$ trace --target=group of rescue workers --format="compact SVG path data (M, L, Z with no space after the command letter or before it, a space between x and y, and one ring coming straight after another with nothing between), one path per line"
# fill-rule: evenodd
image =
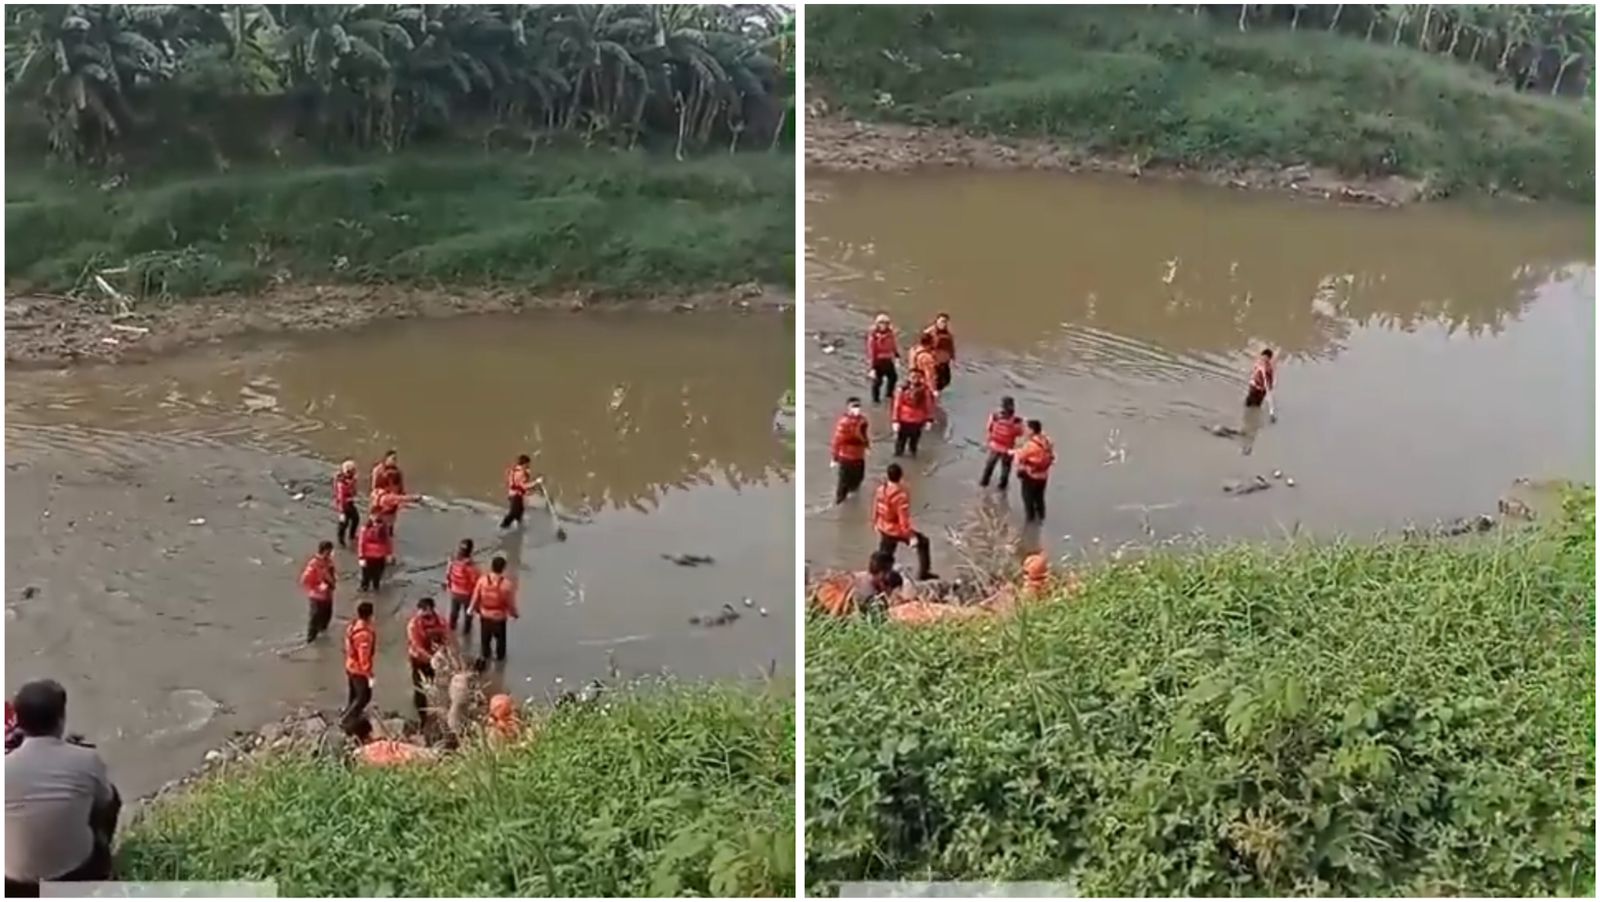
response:
M898 386L899 338L888 314L877 314L866 338L872 404L887 402L894 439L893 458L916 457L924 428L946 417L938 398L951 385L956 346L948 314L940 313L921 333L907 355L906 380ZM986 458L977 485L987 490L998 469L997 489L1005 494L1014 466L1026 524L1045 520L1048 477L1057 455L1039 420L1018 417L1012 397L1002 397L986 423ZM891 461L873 495L872 520L879 542L861 579L894 582L895 551L902 545L913 545L918 558L917 581L934 580L930 539L912 525L910 496L900 464ZM835 425L830 443L831 463L838 473L833 503L842 504L864 484L871 440L869 423L858 397L852 396ZM1249 378L1245 400L1247 412L1266 406L1276 420L1272 397L1276 377L1273 350L1262 349Z
M474 541L463 538L447 566L442 587L451 599L448 623L438 611L433 597L420 598L406 627L406 645L413 687L413 702L420 719L427 720L427 690L435 680L434 658L442 649L453 647L456 631L469 638L475 617L479 624L480 646L475 668L483 671L491 660L505 661L507 650L507 620L519 618L516 582L503 555L494 555L487 571L481 573L474 559ZM356 500L360 495L356 462L345 460L333 478L333 506L338 517L337 545L348 550L354 544L360 572L359 593L378 593L386 570L393 562L396 528L402 506L422 500L420 495L408 494L396 451L390 450L371 469L367 514L363 521ZM344 645L348 700L340 721L346 731L359 737L367 730L366 709L371 702L377 638L372 601L359 601L345 632ZM335 542L323 540L302 569L299 583L308 600L309 614L305 642L311 644L330 627L338 579L334 556ZM506 472L507 510L500 529L522 527L527 494L544 490L543 479L532 474L530 456L520 455Z

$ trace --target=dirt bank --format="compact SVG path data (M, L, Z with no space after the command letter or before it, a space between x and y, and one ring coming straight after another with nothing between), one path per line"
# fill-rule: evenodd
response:
M229 295L164 303L150 300L135 303L126 312L111 302L9 290L5 310L6 364L19 367L49 367L77 361L123 362L140 360L199 344L242 335L325 331L354 328L386 320L559 309L576 311L612 308L685 312L703 309L787 310L794 302L786 290L749 283L723 291L622 301L603 298L582 291L555 296L532 296L504 290L466 289L423 290L393 286L331 285L287 285L253 296Z
M1330 170L1301 165L1228 169L1199 169L1149 162L1132 157L1093 155L1048 139L1002 139L965 133L959 129L858 121L826 113L807 118L805 138L805 161L808 168L824 171L867 172L900 172L923 168L1029 169L1120 174L1128 177L1184 180L1249 190L1275 190L1309 197L1378 206L1393 207L1429 198L1428 184L1395 176L1382 179L1347 178Z

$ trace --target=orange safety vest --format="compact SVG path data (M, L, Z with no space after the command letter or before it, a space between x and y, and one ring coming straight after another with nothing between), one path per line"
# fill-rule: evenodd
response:
M1023 563L1024 585L1027 592L1035 596L1041 595L1044 590L1049 577L1048 563L1043 554L1035 553L1027 557Z
M363 559L386 559L393 553L393 544L387 530L381 522L375 521L370 521L362 529L359 537L358 548L359 557Z
M934 340L933 352L937 363L942 364L949 364L955 358L955 344L952 331L948 329L939 329L936 325L931 325L924 330L924 334L932 336Z
M375 492L380 489L387 488L401 494L405 492L403 474L398 465L390 465L381 461L374 465L371 476L371 481Z
M509 578L489 572L480 577L475 590L478 612L481 618L488 621L503 621L510 615L516 612L515 593L515 585Z
M409 658L414 662L425 663L430 661L434 652L445 643L448 630L443 620L437 612L420 612L413 615L407 625L407 650Z
M301 574L300 583L310 600L322 602L331 601L337 577L333 562L314 555L305 566ZM327 590L321 588L325 583Z
M526 466L519 464L515 464L507 470L506 480L508 495L514 497L522 497L526 495L531 479L531 474Z
M375 631L369 622L358 619L352 620L347 628L345 640L345 669L348 675L367 677L370 681L373 675L373 664L376 642Z
M911 351L909 364L910 368L922 372L925 384L930 387L936 385L937 367L938 362L935 353L919 345Z
M933 405L932 390L925 386L917 390L910 385L901 387L897 390L894 408L894 422L911 425L923 424L933 417Z
M1045 479L1055 459L1052 442L1041 434L1030 436L1016 455L1016 465L1020 473L1034 479Z
M446 586L451 595L465 598L470 596L479 578L479 573L475 565L470 558L464 559L458 558L451 561L447 569Z
M1024 430L1024 421L1013 414L1007 418L997 411L990 415L987 427L988 446L991 451L1002 452L1015 448Z
M1274 364L1268 361L1258 360L1253 368L1249 384L1249 389L1263 393L1269 391L1273 388L1275 380L1275 369Z
M869 361L875 364L883 360L888 360L892 361L898 359L898 347L896 334L892 327L881 330L874 327L869 332L867 343Z
M858 462L865 459L870 442L869 435L869 424L864 416L853 416L844 413L836 424L831 444L831 452L834 460L840 462Z
M874 526L877 532L898 539L909 539L913 533L910 509L910 500L908 492L900 485L886 481L879 486L874 498Z
M342 511L346 504L354 501L358 491L357 478L354 473L346 474L341 472L335 475L334 486L334 507L336 511Z

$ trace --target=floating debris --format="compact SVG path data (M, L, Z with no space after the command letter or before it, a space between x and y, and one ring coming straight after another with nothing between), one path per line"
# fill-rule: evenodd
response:
M189 525L194 526L200 526L205 525L207 521L204 517L197 517L189 520Z
M679 566L688 567L694 567L714 564L715 560L709 555L681 554L675 555L664 553L660 557Z
M1231 480L1224 483L1222 488L1225 493L1237 495L1245 495L1271 488L1271 483L1264 477L1257 475L1248 480Z

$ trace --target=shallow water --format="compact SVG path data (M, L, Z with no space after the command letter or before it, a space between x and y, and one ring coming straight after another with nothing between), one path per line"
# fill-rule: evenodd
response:
M832 510L826 441L846 395L865 394L863 336L871 312L890 312L905 341L941 311L951 313L960 351L952 389L946 394L950 436L928 438L908 477L919 527L936 539L936 567L944 528L967 522L986 496L976 488L985 419L1002 394L1014 395L1022 416L1041 419L1057 445L1046 526L1032 540L1061 555L1195 536L1257 539L1298 531L1359 534L1488 511L1515 477L1594 477L1594 296L1593 211L1527 206L1426 205L1402 210L1380 210L1202 187L1050 173L926 173L909 175L815 176L808 182L807 321L807 357L808 472L825 474L806 485L808 561L829 566L861 562L873 542L866 499ZM1205 424L1241 425L1243 389L1255 351L1267 344L1279 350L1278 422L1263 426L1248 457L1240 443L1206 434ZM1274 488L1239 498L1222 492L1224 481L1267 475ZM870 459L868 490L890 458L881 444ZM877 436L888 437L886 409L872 411ZM1013 486L1012 521L1022 519Z
M307 480L320 493L337 460L354 458L363 476L385 448L397 448L410 490L439 500L400 517L399 576L378 598L380 646L377 704L396 711L410 706L403 646L404 622L418 596L439 593L443 562L460 537L476 538L480 567L499 549L521 566L523 617L510 629L510 659L499 680L516 695L543 698L597 678L660 673L716 678L793 672L793 450L772 425L774 410L792 382L792 318L760 314L549 314L395 323L360 333L206 349L145 364L8 373L8 587L37 586L36 599L8 592L7 684L46 674L62 680L71 692L74 728L100 740L135 795L183 772L230 729L254 727L285 705L343 700L337 636L355 601L352 558L342 552L334 643L281 657L304 627L304 605L294 581L317 540L333 537L334 516L324 497L295 499L280 486ZM531 503L524 533L498 536L504 469L519 450L528 452L553 488L569 539L555 543L546 509ZM745 616L726 626L705 629L688 621L728 602ZM663 554L710 555L712 565L682 568Z

